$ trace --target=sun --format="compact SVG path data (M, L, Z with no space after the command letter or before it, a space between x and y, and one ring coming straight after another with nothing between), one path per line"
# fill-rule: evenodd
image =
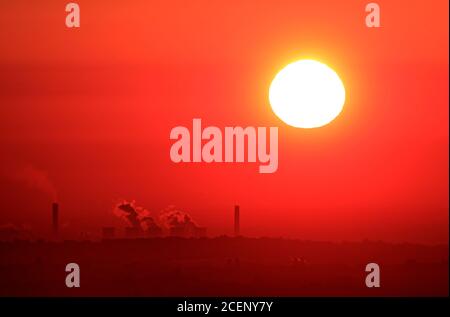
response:
M276 75L271 84L269 90L269 102L275 114L284 122L289 125L299 128L316 128L326 125L335 119L341 112L345 102L345 88L341 80L334 70L324 64L314 60L305 59L294 62L286 66Z

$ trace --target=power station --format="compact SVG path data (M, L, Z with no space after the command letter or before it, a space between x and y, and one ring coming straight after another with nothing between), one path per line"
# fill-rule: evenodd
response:
M206 228L193 225L171 228L167 235L167 236L184 237L206 237ZM154 232L151 230L145 234L139 230L141 228L129 227L125 227L125 238L133 238L149 236L150 237L156 237L165 236L162 231ZM51 215L52 219L52 232L53 238L59 238L59 204L56 202L52 202L52 211ZM240 237L240 205L234 205L234 237ZM112 239L116 238L116 231L114 227L102 227L102 239Z

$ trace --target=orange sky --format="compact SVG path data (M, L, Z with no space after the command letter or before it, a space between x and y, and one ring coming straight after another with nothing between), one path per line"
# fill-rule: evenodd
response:
M380 1L382 29L368 29L364 23L366 1L216 1L78 1L81 8L81 29L65 28L65 1L20 1L0 2L0 123L0 146L6 176L28 164L46 172L57 188L67 232L98 231L99 226L118 222L111 213L112 203L120 198L133 199L150 209L161 209L172 203L189 212L213 234L231 233L232 204L241 204L243 234L272 235L326 240L359 239L367 238L394 241L447 242L448 233L448 1ZM274 175L260 175L255 164L175 165L169 159L169 130L176 125L190 125L194 117L202 118L205 125L228 126L279 126L279 169ZM347 88L347 101L341 116L331 124L320 129L305 130L288 127L271 112L267 97L269 85L276 73L287 63L305 57L318 59L335 69ZM3 176L0 180L1 198L0 223L26 224L44 232L47 228L49 198L34 189Z

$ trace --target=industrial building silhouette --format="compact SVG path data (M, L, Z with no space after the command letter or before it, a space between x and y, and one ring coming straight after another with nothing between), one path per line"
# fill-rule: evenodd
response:
M189 226L183 231L172 231L164 235L151 236L157 231L144 232L134 227L127 227L123 233L112 227L102 227L102 239L96 241L88 240L63 240L59 229L60 207L56 202L51 209L51 234L60 236L55 239L9 239L0 242L0 296L448 296L448 245L429 246L410 244L395 244L368 241L339 243L297 240L278 238L250 238L241 235L241 207L236 205L230 215L234 217L234 231L232 236L206 237L206 230L196 228L193 232ZM382 287L375 289L365 287L365 265L371 262L377 262L382 268ZM81 267L82 287L75 289L65 288L65 264L75 262Z

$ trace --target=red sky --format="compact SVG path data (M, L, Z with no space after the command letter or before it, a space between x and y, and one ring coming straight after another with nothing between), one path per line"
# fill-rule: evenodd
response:
M78 1L81 8L81 29L65 28L65 1L0 1L0 152L2 160L0 224L28 225L37 232L47 232L50 226L50 197L14 176L26 166L46 172L57 190L66 232L73 237L82 231L97 233L102 225L118 225L111 210L118 198L133 199L149 209L158 210L172 204L188 212L213 235L231 233L233 204L240 203L242 212L242 234L254 236L278 236L335 241L369 239L434 243L448 242L448 140L448 1L380 1L382 28L374 29L365 27L365 1L277 1L273 0L217 1ZM304 130L287 126L274 115L268 103L268 87L275 74L289 62L306 57L316 59L329 65L339 74L346 88L347 100L342 114L331 124L320 129ZM171 128L180 125L190 126L193 118L201 118L204 125L227 126L279 126L279 168L275 174L259 174L257 164L173 164L169 156Z

